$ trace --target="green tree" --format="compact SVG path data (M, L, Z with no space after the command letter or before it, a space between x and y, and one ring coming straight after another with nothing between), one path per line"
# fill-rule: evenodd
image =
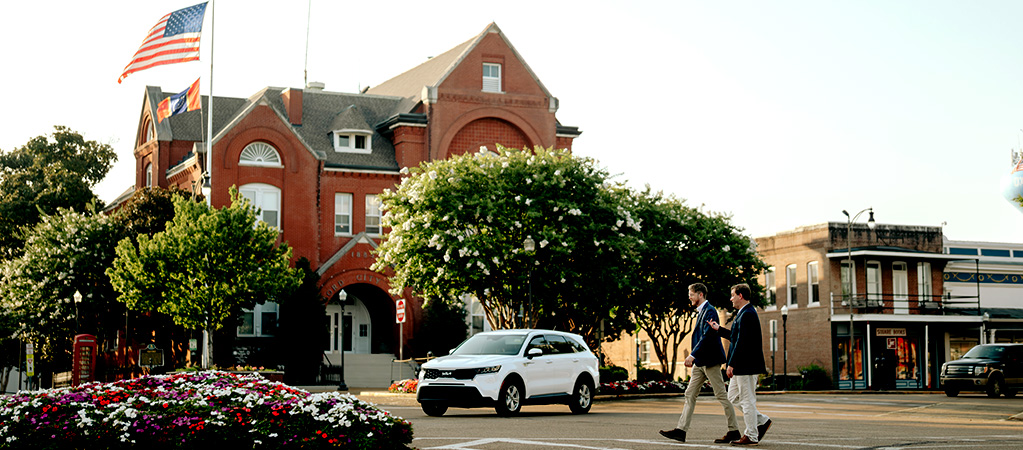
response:
M5 252L14 253L24 244L19 231L38 222L41 214L55 214L59 208L71 208L81 211L91 202L96 202L98 197L90 190L106 176L117 156L110 145L86 140L79 134L61 126L56 126L53 135L35 137L23 146L11 152L0 151L0 258Z
M453 301L427 300L423 306L423 321L416 335L415 353L420 356L424 356L430 351L436 356L443 356L466 339L468 326L466 322L466 311L461 301Z
M650 336L653 349L666 375L673 379L680 343L692 330L695 311L688 299L688 285L699 281L708 286L709 297L716 306L730 307L728 300L730 287L739 283L748 283L755 294L763 290L757 283L757 277L766 267L757 254L752 239L742 234L742 230L734 226L728 216L690 207L675 197L653 192L648 187L645 191L634 193L636 215L644 222L638 250L642 256L637 263L625 269L631 286L626 304L630 306L632 316L638 327ZM765 300L758 297L753 303L761 306Z
M241 308L268 301L277 301L301 283L301 271L289 267L291 251L286 243L277 244L279 231L256 219L257 212L250 202L239 195L236 188L231 187L231 206L219 209L185 198L174 198L174 219L165 230L150 237L139 235L137 249L129 238L118 242L114 264L107 272L114 287L121 294L118 299L134 310L156 310L170 316L175 323L188 329L203 331L203 366L208 368L212 347L209 341L210 334L237 318Z
M610 309L618 289L618 279L611 271L631 258L632 238L640 226L623 206L617 188L609 183L608 174L591 159L573 156L569 151L537 148L520 150L498 146L496 154L485 151L429 162L411 170L396 191L383 192L384 224L391 227L387 239L379 246L375 271L394 271L391 280L395 293L409 286L422 297L450 299L467 292L479 298L489 323L496 329L534 326L552 321L571 329L594 329L603 317L611 319ZM535 242L534 251L525 251L523 245L527 237Z
M53 361L59 367L68 365L72 340L76 333L90 333L104 340L104 330L117 330L117 323L123 323L124 307L115 301L116 296L104 271L114 259L114 243L121 234L120 228L107 216L95 213L94 205L90 205L86 213L60 208L55 215L44 215L39 223L27 232L23 255L0 263L0 307L13 325L14 337L34 342L37 359ZM76 304L73 299L75 291L81 292L82 300Z
M301 256L294 265L302 274L302 284L288 295L280 309L279 330L283 346L286 350L282 351L284 359L286 382L292 385L310 385L315 383L318 371L323 358L323 345L328 339L328 332L321 318L325 317L326 300L320 295L319 286L320 275L311 268L311 264L307 258Z

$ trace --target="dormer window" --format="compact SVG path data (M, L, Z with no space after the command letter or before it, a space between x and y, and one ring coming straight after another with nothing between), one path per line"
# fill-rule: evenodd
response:
M371 153L371 135L365 131L339 130L333 133L334 139L334 147L336 152L367 153Z
M239 158L239 165L250 166L259 166L282 167L280 156L276 149L272 146L263 142L254 142L245 147L242 151Z
M483 92L488 92L501 93L501 64L485 63L483 65L482 88Z

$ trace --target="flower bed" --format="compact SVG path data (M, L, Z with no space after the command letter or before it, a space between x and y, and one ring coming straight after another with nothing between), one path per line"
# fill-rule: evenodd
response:
M418 379L405 379L392 383L388 390L389 392L396 393L417 393Z
M252 375L240 375L223 372L193 372L139 378L111 383L89 383L78 387L26 392L0 397L0 449L174 449L211 448L216 444L228 448L265 448L269 449L310 448L407 449L412 440L411 423L347 394L330 393L314 394Z
M635 381L620 381L622 382L601 383L597 394L606 395L637 394L638 393L679 393L684 392L687 385L685 382L675 381L651 381L643 383L639 383Z

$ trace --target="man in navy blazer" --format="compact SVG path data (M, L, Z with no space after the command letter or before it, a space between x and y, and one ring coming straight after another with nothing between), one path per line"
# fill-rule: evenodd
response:
M734 403L738 403L744 414L744 432L742 438L731 442L734 446L753 446L758 444L772 424L771 419L756 409L756 388L759 374L767 373L762 345L762 333L758 315L754 306L749 301L752 295L748 284L737 284L731 290L731 302L737 310L731 330L721 327L715 319L707 323L724 338L729 339L731 343L726 364L726 373L730 380L727 397Z
M691 352L684 362L685 366L692 368L692 374L685 393L684 407L676 428L659 432L665 437L684 442L690 425L697 398L705 381L710 381L715 396L724 408L728 428L728 432L724 437L715 440L715 443L727 443L741 438L733 405L729 400L721 372L721 366L726 360L720 338L715 330L709 324L718 320L716 309L706 300L707 288L701 283L695 283L689 286L689 300L695 308L697 316L691 338L692 348Z

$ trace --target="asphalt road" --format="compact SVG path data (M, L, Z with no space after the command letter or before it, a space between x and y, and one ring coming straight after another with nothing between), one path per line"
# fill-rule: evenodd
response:
M963 394L955 399L939 394L780 394L759 396L759 410L772 418L774 424L758 448L776 449L930 449L941 448L972 449L1023 449L1023 422L1012 417L1023 412L1023 398L1005 399ZM687 442L683 443L662 438L657 430L673 428L681 411L681 397L666 397L596 402L588 415L572 415L566 405L526 406L518 417L499 418L492 408L466 409L452 408L442 417L428 417L410 401L390 401L385 398L366 399L413 422L415 440L412 444L419 449L497 450L572 449L601 450L624 449L731 448L727 445L712 442L727 431L720 405L711 396L699 398Z

